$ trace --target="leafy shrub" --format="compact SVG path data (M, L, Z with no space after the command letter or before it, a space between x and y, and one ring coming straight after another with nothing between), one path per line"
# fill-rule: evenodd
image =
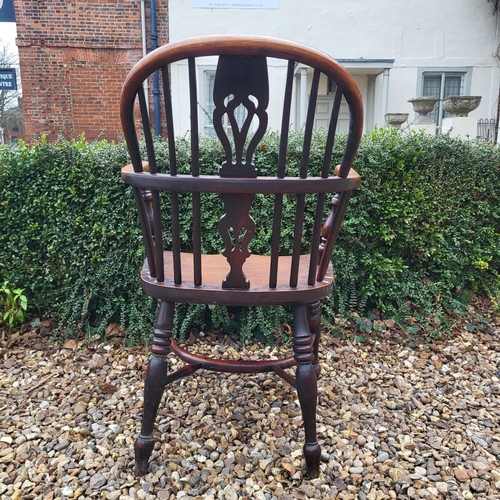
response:
M17 323L23 323L25 316L25 312L27 309L27 299L22 289L10 287L8 281L5 281L3 285L0 288L0 327L3 324L11 328Z
M441 315L443 307L455 309L464 289L495 296L498 292L500 261L500 151L487 144L379 129L364 136L354 168L362 175L362 185L352 198L333 258L336 282L332 296L324 304L326 320L332 323L334 313L365 312L375 307L387 316ZM24 288L33 315L56 316L66 336L81 331L102 333L110 321L121 322L131 339L151 333L155 304L141 292L138 276L144 255L132 194L119 177L120 168L129 161L125 144L87 143L83 140L53 144L42 141L32 147L0 148L0 223L3 244L0 248L0 282L8 281ZM272 342L277 324L286 321L290 315L284 307L262 312L221 308L187 306L179 308L175 325L184 332L194 320L202 327L241 331L246 339L259 335ZM223 207L217 196L203 196L203 251L220 251L222 245L216 229ZM255 163L261 173L276 166L279 147L277 134L267 134L256 152ZM217 173L224 152L216 139L201 140L200 162L204 173ZM181 237L184 250L191 250L190 200L181 196ZM253 253L269 252L270 228L260 223L251 245ZM291 170L299 168L302 143L300 133L291 134L288 159ZM257 196L251 211L256 219L269 217L273 209L271 197ZM319 171L321 146L326 137L319 131L313 139L310 171ZM182 139L178 141L179 172L189 169L189 145ZM293 196L285 199L283 218L294 220ZM168 164L167 144L158 143L158 163ZM310 229L314 208L310 202L306 205L305 223ZM341 136L334 152L335 162L339 162L343 140ZM283 235L282 250L288 253L291 239Z
M498 293L500 258L500 151L486 143L456 139L443 135L435 137L418 134L401 133L393 129L379 129L364 136L355 165L362 178L362 186L352 199L334 259L336 278L334 302L340 311L362 309L374 306L389 315L412 315L416 312L426 316L436 313L439 304L456 309L454 299L465 289L494 296Z
M103 142L89 144L82 140L52 144L43 141L30 148L22 143L18 148L0 148L0 196L1 200L0 223L3 244L0 250L0 274L2 281L9 280L22 286L29 300L31 313L42 316L57 316L67 335L73 335L81 329L102 333L111 319L121 321L141 335L149 331L151 321L143 311L151 312L151 301L144 297L137 279L143 254L141 233L137 225L134 202L119 176L120 167L128 162L128 154L124 144L113 145Z

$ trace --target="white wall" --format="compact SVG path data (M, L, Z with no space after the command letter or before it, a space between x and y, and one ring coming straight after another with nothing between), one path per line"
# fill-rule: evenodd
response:
M497 16L493 16L491 4L484 0L317 0L308 2L303 0L281 0L281 8L276 10L244 9L199 9L191 7L191 0L169 0L170 41L201 35L232 33L272 36L297 41L320 49L336 58L345 59L395 59L390 75L388 112L408 112L413 119L412 107L407 100L418 95L417 82L419 68L473 67L470 91L472 95L482 95L482 104L470 115L483 118L496 116L500 70L493 55L499 42ZM380 125L381 105L381 75L376 81L374 119ZM366 81L359 76L355 76L363 86L362 93L366 100Z
M173 100L173 108L175 132L176 136L190 130L190 114L185 110L189 110L189 88L188 69L187 62L184 61L172 66L171 75L172 94L180 97ZM281 125L281 120L283 101L283 89L285 88L286 74L286 64L281 61L272 59L268 60L269 82L269 91L270 97L268 109L268 128L272 130L279 130ZM217 58L213 57L205 57L197 59L197 65L198 71L196 72L199 101L199 118L200 132L202 132L204 124L205 114L202 108L204 106L203 99L204 92L203 69L216 69ZM291 116L291 122L295 121L295 109L292 105ZM296 99L292 99L293 104ZM291 125L296 126L293 122Z

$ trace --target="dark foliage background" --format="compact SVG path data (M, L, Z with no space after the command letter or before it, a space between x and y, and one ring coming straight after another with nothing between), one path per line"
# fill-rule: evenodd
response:
M494 297L498 294L500 259L500 152L486 143L397 132L392 128L365 134L354 168L363 176L362 186L352 198L333 259L336 276L335 290L324 306L326 325L333 323L335 314L353 317L377 314L403 321L417 317L414 333L425 323L459 310L468 299L469 291ZM42 140L38 145L0 148L0 282L6 281L26 291L31 317L57 317L60 332L67 336L83 332L102 333L110 321L122 324L131 340L151 333L155 305L140 291L138 275L144 256L132 195L119 177L120 168L129 161L124 144L88 143L83 140L50 145ZM193 321L203 328L220 328L241 333L245 340L257 335L272 343L289 314L285 309L251 310L228 310L224 308L187 306L179 307L176 322L179 331L185 333ZM203 209L204 251L219 251L222 245L215 228L223 208L217 197L206 196ZM269 251L270 227L257 221L267 219L272 211L272 199L258 195L252 210L258 229L251 246L255 254ZM275 168L279 148L277 135L268 134L259 147L254 162L262 174ZM202 140L201 164L205 172L216 173L224 155L216 139ZM301 151L301 133L291 134L289 161L291 170L298 168ZM188 199L183 199L182 233L184 248L189 251L191 236ZM319 169L319 152L326 137L320 132L314 136L310 170ZM186 140L178 140L180 171L189 168L189 149ZM284 212L285 220L293 220L293 199L288 199ZM168 163L167 145L158 144L160 162ZM312 199L306 208L306 224L310 225L314 208ZM291 241L285 234L281 245L286 253ZM336 148L334 162L338 161L342 146L341 137Z

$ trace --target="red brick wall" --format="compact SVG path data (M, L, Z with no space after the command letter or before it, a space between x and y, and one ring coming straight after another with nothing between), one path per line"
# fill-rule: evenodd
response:
M142 55L140 0L92 0L88 1L40 0L14 0L16 15L21 73L27 140L32 141L44 133L51 142L60 136L75 137L84 132L89 141L97 138L118 139L122 136L119 118L119 96L122 83L131 67ZM168 0L157 0L159 45L168 41ZM149 8L146 12L149 40Z

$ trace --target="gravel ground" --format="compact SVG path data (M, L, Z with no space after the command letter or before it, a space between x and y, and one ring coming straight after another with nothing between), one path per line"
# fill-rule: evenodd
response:
M398 498L455 499L500 499L500 328L487 334L464 331L427 348L412 348L387 341L359 344L343 339L326 340L322 346L322 375L319 385L318 427L322 452L321 478L309 481L304 476L302 419L295 391L279 378L269 374L246 376L202 372L173 384L167 391L157 419L157 441L147 476L136 480L132 474L134 440L139 430L147 354L143 348L123 348L116 339L96 345L67 341L64 347L4 343L0 356L0 498L11 499L99 498L108 500L151 499L256 499L260 500L322 498L371 500ZM244 350L231 336L216 345L207 335L206 344L195 341L191 349L201 354L211 349L216 357L226 358L282 355L282 350L256 345Z

